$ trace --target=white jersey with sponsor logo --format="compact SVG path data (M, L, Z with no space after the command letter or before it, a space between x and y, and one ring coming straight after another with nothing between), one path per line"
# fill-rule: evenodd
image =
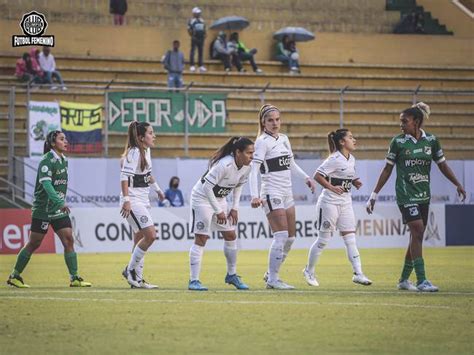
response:
M255 143L255 151L253 157L254 162L260 163L261 183L260 196L271 195L292 195L292 188L290 164L293 154L289 140L287 136L283 134L279 134L275 137L267 133L262 133L257 139Z
M150 205L149 196L149 187L152 168L152 163L151 159L150 148L145 149L145 156L147 165L143 171L141 168L140 152L138 148L131 148L122 162L121 175L121 181L128 181L128 190L131 204L139 203L145 205ZM120 203L122 206L122 201Z
M356 178L355 163L355 159L353 155L349 155L347 159L341 152L337 151L333 153L317 168L316 172L320 174L334 186L341 186L345 191L341 196L327 189L323 188L322 192L319 198L322 202L334 204L352 203L352 199L351 195L352 181Z
M191 200L197 204L209 205L209 200L203 188L203 184L206 182L213 186L214 195L218 201L226 198L231 193L234 188L241 186L247 182L250 171L250 166L243 166L239 169L236 164L233 156L229 155L221 159L210 168L194 186L192 192Z

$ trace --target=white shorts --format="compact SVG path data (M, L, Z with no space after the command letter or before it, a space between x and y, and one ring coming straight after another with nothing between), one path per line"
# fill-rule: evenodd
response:
M151 209L150 205L135 204L131 203L131 214L127 217L127 221L131 226L134 233L135 233L143 229L154 225L151 215Z
M294 206L295 204L294 200L292 195L282 195L272 194L268 194L266 195L261 195L263 196L261 198L265 201L263 207L266 215L272 211L278 209L285 209L285 210Z
M194 237L196 233L197 234L205 235L210 236L213 231L225 232L228 231L235 231L235 226L230 224L228 219L225 224L218 224L216 215L213 209L210 205L201 204L191 201L190 228L190 235ZM219 202L223 210L227 215L227 203L225 199Z
M320 231L335 231L336 229L342 232L356 231L356 225L354 213L352 206L352 203L340 204L337 205L323 202L318 200L316 207L317 217L317 229Z

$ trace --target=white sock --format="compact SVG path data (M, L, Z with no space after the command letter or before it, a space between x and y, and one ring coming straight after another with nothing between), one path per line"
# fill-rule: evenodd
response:
M356 244L356 240L355 233L351 233L344 236L343 237L344 242L346 247L347 256L351 264L352 264L353 272L357 274L362 274L360 255Z
M329 241L331 236L331 232L321 231L323 232L319 232L319 235L316 240L312 245L309 251L308 258L307 270L311 273L315 273L315 267L319 258L322 253L323 249L325 248Z
M285 261L287 256L288 256L289 252L291 249L292 245L296 239L296 237L292 236L294 237L288 237L284 245L283 250L283 254L282 263Z
M273 233L273 237L274 239L271 245L269 253L269 275L268 282L274 282L279 279L279 275L278 275L283 258L283 251L285 243L288 238L288 231L281 231Z
M136 269L136 274L139 280L143 279L143 273L144 267L145 255L140 261Z
M203 253L205 248L196 244L193 244L190 249L189 255L190 265L190 281L199 280L200 273Z
M134 249L131 256L128 266L128 270L133 270L137 269L137 267L142 259L144 258L146 251L143 250L137 245Z
M238 249L237 246L237 242L238 241L235 240L231 241L224 241L224 254L226 258L227 264L227 274L232 275L236 274L236 266Z

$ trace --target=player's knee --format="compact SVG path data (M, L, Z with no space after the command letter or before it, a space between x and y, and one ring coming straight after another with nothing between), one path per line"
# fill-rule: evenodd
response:
M209 237L206 235L197 235L196 233L195 238L195 244L199 246L203 247L205 246L207 241Z
M320 231L318 236L317 243L318 248L322 249L328 244L332 234L332 232L326 231Z
M351 233L343 236L343 239L346 246L351 246L356 245L356 238L355 233Z

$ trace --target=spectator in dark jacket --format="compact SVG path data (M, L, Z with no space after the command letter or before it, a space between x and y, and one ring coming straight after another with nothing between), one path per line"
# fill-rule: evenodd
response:
M212 58L221 60L224 65L225 71L229 72L231 69L231 62L235 65L238 71L240 72L244 71L238 55L237 48L235 45L231 44L228 46L226 39L226 34L222 31L220 31L217 37L213 42L212 53Z
M179 88L183 87L183 83L182 74L184 70L184 55L180 50L179 52L180 42L176 39L173 43L173 49L167 52L163 61L164 67L168 74L168 88Z
M180 180L177 176L173 176L170 180L169 184L169 188L166 190L165 195L165 199L164 201L159 203L159 206L163 206L168 207L168 206L175 207L179 207L184 206L184 199L181 190L177 187L179 187Z
M127 1L125 0L110 0L110 13L114 15L114 25L124 25L125 23L125 13L127 12L128 8Z
M206 34L206 29L205 22L201 16L202 10L198 7L194 7L192 10L193 17L188 22L188 32L191 37L190 65L190 71L193 72L196 70L194 56L196 48L198 51L198 63L200 72L205 72L207 71L203 64L203 51Z

